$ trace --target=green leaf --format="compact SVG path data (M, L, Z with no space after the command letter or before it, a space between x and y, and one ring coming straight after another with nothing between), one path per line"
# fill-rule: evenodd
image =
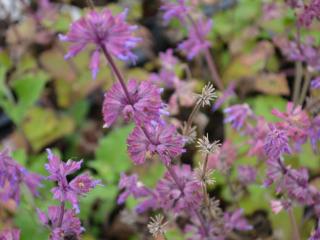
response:
M127 147L126 140L130 132L131 132L133 128L132 124L118 129L114 129L106 136L100 140L99 145L97 149L95 154L96 160L90 163L90 166L96 169L101 177L105 179L108 182L115 182L119 177L120 173L127 170L132 165L129 157L127 151Z

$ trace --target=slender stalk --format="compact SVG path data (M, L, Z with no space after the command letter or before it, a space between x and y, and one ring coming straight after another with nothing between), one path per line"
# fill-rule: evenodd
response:
M204 203L206 207L209 207L209 198L207 190L206 182L204 181L203 180L202 188L204 200ZM209 155L207 154L206 154L204 163L203 164L202 175L202 179L204 179L207 171L207 167Z
M191 113L188 118L187 123L187 128L186 126L187 131L185 132L187 132L191 129L193 121L194 121L194 118L196 114L200 108L200 104L196 104L193 109Z
M64 215L65 209L65 202L63 201L60 206L60 209L59 216L57 224L57 228L60 228L62 225Z
M292 236L293 238L291 239L296 240L300 240L300 235L297 223L293 213L292 208L289 208L288 213L293 230Z
M117 67L112 57L109 53L105 46L102 43L100 46L107 60L111 67L114 74L118 80L121 85L124 92L130 104L132 105L133 101L131 99L130 95L126 86L125 81L123 76Z
M304 101L308 91L311 79L311 75L309 71L307 70L306 69L305 77L301 92L298 103L300 105L302 105Z
M299 91L301 87L301 84L303 75L303 71L302 62L299 61L295 63L295 73L294 86L294 90L293 97L292 99L295 106L297 106L298 102L299 95Z

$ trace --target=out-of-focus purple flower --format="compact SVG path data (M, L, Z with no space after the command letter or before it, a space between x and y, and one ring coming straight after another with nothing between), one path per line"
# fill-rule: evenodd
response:
M172 71L165 69L161 69L159 73L152 73L150 76L150 81L155 83L158 85L162 86L173 89L179 80L178 76Z
M212 111L216 111L218 109L231 97L236 95L234 89L235 91L235 86L236 86L234 82L233 82L228 85L227 89L225 89L222 93L222 94L215 102L212 108Z
M310 121L308 116L306 112L302 110L301 106L297 106L295 107L293 103L289 102L287 106L286 112L280 112L279 110L275 109L272 110L272 114L278 117L284 121L277 123L277 128L285 130L288 136L293 142L296 150L299 151L301 147L301 145L305 143L307 141L308 131L308 130L310 126Z
M291 150L289 144L289 139L286 131L279 129L275 126L271 124L269 126L270 130L266 137L264 144L264 146L265 152L269 159L276 160L284 153L290 154Z
M161 113L163 113L163 104L161 100L161 89L157 88L154 84L149 81L144 81L139 84L134 80L130 80L127 85L128 92L130 96L130 101L124 92L122 88L120 83L115 83L108 92L106 92L103 105L103 116L105 124L104 127L110 127L116 120L121 114L126 122L132 119L138 124L142 124L143 125L148 124L152 121L159 121L160 119Z
M168 165L174 158L178 156L184 152L184 138L176 132L176 128L172 125L168 125L155 124L151 125L147 125L144 129L138 126L136 126L133 131L128 138L128 151L130 156L135 164L141 164L145 162L146 158L150 155L158 155L160 159L164 164Z
M20 230L18 229L7 229L0 232L0 240L19 240L20 238Z
M238 177L241 183L245 184L250 184L256 181L257 172L255 168L251 166L245 166L243 165L238 167Z
M189 60L193 59L195 56L202 52L206 49L210 47L211 45L210 41L207 40L207 36L211 30L212 28L213 23L211 19L207 20L199 19L189 29L189 34L188 39L183 42L177 47L184 52Z
M160 9L164 11L163 18L166 24L168 24L172 18L178 18L181 22L185 22L187 15L191 10L192 9L191 7L187 5L186 0L179 0L175 1L169 0L162 0L163 4Z
M311 0L309 4L305 4L302 12L299 16L299 23L302 25L307 27L311 25L314 19L318 19L319 21L320 11L320 1L318 0Z
M204 223L199 223L199 221L196 221L192 219L193 220L193 224L189 224L184 228L184 232L189 236L186 240L213 240L211 239L218 240L223 240L225 239L223 230L221 227L215 226L216 225L209 221L207 221ZM205 232L204 230L204 226L206 230ZM202 225L204 224L205 226Z
M224 112L226 114L225 123L231 123L231 125L234 129L239 130L244 126L245 122L248 118L253 116L253 113L248 104L237 104L239 105L234 105L225 109Z
M276 214L277 214L283 210L283 209L288 210L291 206L291 205L290 201L284 200L271 200L270 204L271 206L272 212Z
M320 226L318 226L318 228L314 230L311 234L310 238L307 240L319 240L320 238Z
M156 192L146 187L140 182L138 180L138 175L134 174L130 176L125 175L127 174L122 173L121 176L119 183L119 189L123 190L123 191L119 196L117 200L118 205L119 204L123 204L130 195L131 195L136 199L143 200L136 206L136 210L138 213L142 213L149 209L156 209L158 206L158 198Z
M320 115L318 115L312 120L309 128L308 131L309 136L312 148L315 153L318 153L318 143L320 140Z
M259 116L257 118L256 124L254 127L249 124L247 126L246 131L246 135L250 137L248 141L248 143L250 147L248 154L250 156L256 156L260 159L262 160L266 158L264 147L265 138L269 131L269 127L267 122L263 117Z
M72 44L65 58L67 59L75 56L84 49L87 45L91 44L95 46L95 52L92 54L90 66L94 78L96 77L99 67L99 53L102 47L103 48L121 60L130 60L134 61L136 57L135 57L131 50L136 46L140 39L133 36L133 32L138 27L127 24L125 20L127 15L127 10L115 16L113 16L110 10L106 9L101 12L92 11L80 19L72 23L70 30L66 35L60 35L60 40L68 42Z
M227 140L222 145L215 153L209 155L208 162L208 168L211 169L217 169L220 171L226 171L231 167L237 156L237 150L231 141Z
M252 227L243 216L243 210L241 209L239 209L233 212L226 212L224 215L224 221L226 230L229 231L235 230L244 231L252 230Z
M7 150L3 150L0 154L0 197L3 201L7 201L12 198L18 205L20 201L20 188L23 183L35 197L38 193L37 188L40 187L42 178L41 176L33 173L28 172L25 168L20 165L10 157Z
M181 166L174 166L171 168L171 172L166 172L164 177L158 183L156 190L160 196L159 201L160 206L165 210L171 210L175 212L175 213L179 213L184 210L189 211L193 209L197 209L201 204L202 198L201 189L201 185L195 178L193 174L189 165L183 165Z
M270 159L266 161L267 167L267 169L266 178L263 185L265 187L271 186L270 185L275 182L276 184L276 192L280 192L282 188L282 179L284 172L284 170L279 161L282 161L280 160L274 160Z
M289 7L294 8L298 8L302 7L302 0L285 0L286 3Z
M319 77L315 78L315 79L311 81L311 88L314 89L320 89L320 77Z
M97 180L93 180L87 173L76 177L69 183L67 179L67 176L75 172L81 168L82 161L76 162L69 159L66 163L61 161L59 157L55 155L48 149L48 157L49 163L45 165L46 169L50 173L49 180L57 182L57 187L52 188L53 198L58 200L61 202L69 201L72 205L76 212L80 211L78 204L78 197L84 195L100 183L101 182Z
M288 193L289 197L290 197L295 200L302 204L312 204L313 202L312 195L309 189L308 180L309 180L308 171L305 169L293 170L295 169L289 169L285 176L284 181L284 186Z
M48 216L43 212L39 210L37 210L39 219L42 224L50 228L51 230L50 240L73 239L80 239L80 236L84 229L81 225L81 224L80 220L76 217L76 214L74 210L64 210L64 212L61 224L59 227L60 215L61 215L60 211L62 210L60 207L56 206L51 206L49 207L48 208Z
M281 17L282 13L282 7L279 3L273 2L268 2L263 4L263 10L262 8L263 14L263 19L267 21L270 20L276 19Z
M166 69L174 69L174 66L178 63L178 59L173 55L173 49L169 48L171 49L167 49L166 52L160 52L159 56L161 61L162 67Z

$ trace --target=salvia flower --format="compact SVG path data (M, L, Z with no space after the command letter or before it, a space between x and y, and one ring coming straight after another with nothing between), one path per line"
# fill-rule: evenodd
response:
M215 89L211 83L208 84L204 86L206 87L203 87L202 92L201 94L197 94L197 104L202 106L203 107L207 106L209 105L210 107L211 101L212 101L217 98L217 96L215 90Z
M160 9L164 11L163 18L165 22L165 23L169 23L171 19L176 18L178 18L180 21L185 22L187 14L191 11L191 7L187 5L187 4L186 0L162 0L163 4Z
M48 157L49 163L45 165L46 169L50 174L48 179L52 181L57 182L57 186L52 189L53 197L61 202L69 201L73 206L77 213L80 211L78 204L78 198L86 194L101 182L98 180L93 180L87 173L80 175L76 177L70 182L67 180L67 176L78 171L81 167L82 161L76 162L77 161L68 160L66 163L61 161L59 157L55 155L48 149Z
M127 85L130 100L124 92L122 88L120 83L116 83L112 86L110 90L106 92L103 104L103 117L105 122L104 127L110 127L117 119L121 114L125 121L134 120L138 124L143 124L141 125L149 124L153 121L159 121L162 113L164 113L163 108L163 104L161 100L161 89L157 88L154 84L149 81L144 81L140 83L134 80L130 80Z
M0 154L0 197L3 201L7 201L12 198L18 205L20 201L20 189L21 185L25 185L34 196L37 196L38 194L37 188L40 187L42 178L41 176L33 173L28 172L26 169L9 156L9 152L7 150L3 150Z
M175 66L179 61L173 54L173 49L170 48L165 51L167 52L160 52L159 56L161 61L162 67L169 70L173 70Z
M0 232L0 240L19 240L20 238L20 230L16 229L7 229Z
M283 154L285 153L289 154L291 153L291 149L289 145L289 139L287 134L286 131L279 129L275 126L271 124L269 126L270 130L266 137L264 145L265 152L267 156L271 159L276 160Z
M312 120L310 126L308 130L308 133L310 140L312 148L315 153L318 153L318 143L320 140L320 115L318 115Z
M305 3L303 12L300 14L299 19L299 23L304 26L310 26L314 19L319 19L320 9L320 1L318 0L311 0L309 4L306 4Z
M76 216L76 212L73 210L64 210L62 222L60 218L61 212L61 208L57 206L49 206L47 216L43 211L37 210L39 220L43 225L48 227L51 231L50 240L74 239L80 239L80 236L84 229L81 225L80 220Z
M287 200L271 200L271 203L270 201L271 208L273 213L277 214L283 210L284 208L284 210L288 210L291 206L291 202Z
M172 125L168 125L154 124L152 125L148 125L143 128L136 126L133 131L129 136L127 141L128 145L128 151L130 156L135 164L141 164L145 162L146 158L155 155L157 155L163 163L167 165L175 158L180 155L185 151L183 147L185 142L183 137L177 133L176 128Z
M282 161L280 160L276 160L270 159L266 161L267 167L267 169L266 178L263 185L266 187L270 186L271 184L275 182L277 184L277 188L276 191L279 192L281 191L282 186L284 169L283 168L281 165L282 163L278 161Z
M320 89L320 77L319 77L315 78L315 79L311 81L311 88L314 89Z
M231 123L231 125L234 129L239 130L243 127L247 118L253 115L252 111L249 106L248 104L237 104L239 105L234 105L225 109L224 112L226 115L225 123Z
M245 185L252 183L256 181L257 172L255 168L251 166L245 166L243 165L238 167L238 177L241 183Z
M318 225L318 228L313 231L309 239L307 240L319 240L320 238L320 228Z
M164 177L158 183L156 190L161 198L159 198L159 203L161 207L165 210L171 210L175 212L175 213L179 213L184 210L189 211L196 208L200 206L202 198L201 189L201 184L197 181L195 179L189 165L183 165L181 166L173 166L171 169L172 172L166 172ZM176 182L177 179L180 182Z
M72 23L69 32L65 35L60 35L60 40L63 41L70 42L71 46L65 58L67 59L73 57L83 50L89 44L93 45L95 49L91 57L90 66L92 73L94 79L99 71L99 53L102 48L121 60L135 60L135 57L131 50L136 46L140 39L133 36L134 29L135 31L137 26L131 26L126 23L127 10L114 17L109 9L105 9L101 12L93 11L89 12L87 15Z
M189 34L188 39L181 43L178 47L183 52L186 54L189 60L193 59L195 56L202 52L206 49L210 47L211 45L210 41L207 40L207 36L211 30L213 24L212 20L207 20L199 19L189 29Z
M252 227L243 216L243 210L241 209L239 209L233 212L227 212L224 214L224 218L225 226L226 230L230 231L234 230L245 231L252 230Z
M235 83L233 82L228 85L228 86L217 99L214 104L212 108L212 111L215 111L221 107L227 100L231 98L231 97L236 95L234 89L235 91Z

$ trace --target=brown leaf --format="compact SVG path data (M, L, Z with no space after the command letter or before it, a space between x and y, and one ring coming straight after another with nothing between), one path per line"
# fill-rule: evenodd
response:
M289 95L289 89L288 84L286 78L284 74L266 73L265 74L259 75L255 81L255 90L268 94L273 95L285 95L285 96Z

